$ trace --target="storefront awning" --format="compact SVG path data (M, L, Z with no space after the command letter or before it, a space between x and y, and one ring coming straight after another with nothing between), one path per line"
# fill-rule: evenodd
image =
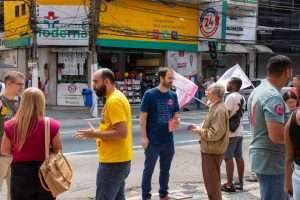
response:
M225 46L224 53L248 53L248 51L245 46L244 46L240 44L226 44Z
M274 52L268 47L264 45L254 45L254 47L257 51L259 53L268 53L273 54Z

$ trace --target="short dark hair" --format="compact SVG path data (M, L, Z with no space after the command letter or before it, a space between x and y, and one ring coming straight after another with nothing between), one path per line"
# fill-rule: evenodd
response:
M293 99L298 100L298 98L296 94L292 91L288 91L283 94L283 98L285 102L289 99Z
M160 67L158 70L158 77L161 78L159 77L165 78L165 77L167 73L168 72L172 72L172 69L168 67Z
M16 82L17 77L18 78L25 79L25 75L23 73L16 71L8 71L4 76L4 82L6 85L8 81L12 82Z
M110 81L113 85L115 82L115 76L114 74L110 69L106 68L102 68L101 71L101 76L103 80L107 79L110 80Z
M279 76L287 69L292 67L293 63L293 62L289 57L282 55L276 55L278 56L271 57L268 62L267 67L267 71L269 75L272 75Z
M234 77L230 79L229 83L234 85L236 90L239 91L242 85L242 80L241 79L237 77Z

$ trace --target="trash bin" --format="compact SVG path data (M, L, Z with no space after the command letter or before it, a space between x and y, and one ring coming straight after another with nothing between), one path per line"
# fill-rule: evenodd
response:
M84 99L84 103L86 107L92 107L93 105L93 91L89 88L85 88L82 90L82 94Z

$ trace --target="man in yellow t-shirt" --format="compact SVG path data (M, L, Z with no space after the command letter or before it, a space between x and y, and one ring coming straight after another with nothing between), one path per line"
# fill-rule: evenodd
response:
M125 200L125 181L130 172L130 169L132 157L132 127L131 110L129 102L122 92L116 89L114 84L115 80L114 74L110 69L102 68L95 73L93 77L93 85L95 93L100 97L105 97L106 101L102 111L101 121L98 130L92 127L87 130L81 130L75 135L79 138L84 139L96 139L99 158L99 164L97 176L97 183L96 200L113 200L117 199L121 200Z

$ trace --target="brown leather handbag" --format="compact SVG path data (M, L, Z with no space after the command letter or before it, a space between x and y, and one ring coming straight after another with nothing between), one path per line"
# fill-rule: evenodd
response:
M39 178L42 186L46 191L50 191L53 197L57 197L60 194L68 190L69 190L72 181L73 173L72 169L66 158L63 156L62 152L54 153L49 153L50 151L50 122L49 118L45 118L45 160L40 167L39 174Z

